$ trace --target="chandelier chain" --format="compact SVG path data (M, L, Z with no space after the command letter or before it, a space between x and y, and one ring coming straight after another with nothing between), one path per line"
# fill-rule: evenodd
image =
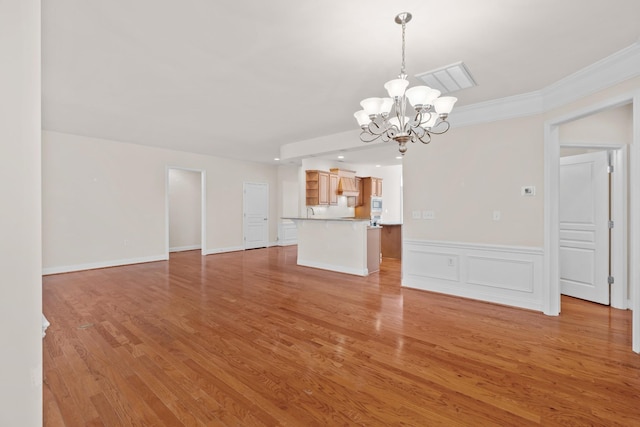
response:
M402 55L401 72L401 76L402 76L406 75L405 70L405 32L406 24L404 20L402 22Z

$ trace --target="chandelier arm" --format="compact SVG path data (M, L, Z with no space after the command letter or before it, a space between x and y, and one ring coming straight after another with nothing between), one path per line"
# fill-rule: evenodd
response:
M377 122L373 119L368 125L364 132L366 132L370 133L370 134L379 136L387 132L387 128L386 126L382 126ZM385 124L383 121L383 125Z
M373 134L369 132L366 129L361 132L360 137L361 141L368 143L372 142L382 137L385 134Z
M450 123L447 121L444 120L440 122L437 125L433 126L429 132L436 135L440 135L446 133L450 128ZM446 128L445 128L442 130L434 130L438 127L443 123L446 124Z
M427 131L425 129L425 134L420 137L418 137L418 140L424 144L429 144L431 141L431 134ZM424 139L426 136L426 140Z

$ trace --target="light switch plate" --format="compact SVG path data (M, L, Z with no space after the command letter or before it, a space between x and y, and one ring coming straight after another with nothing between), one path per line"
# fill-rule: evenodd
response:
M422 211L422 219L428 220L432 220L435 219L435 215L434 211L430 210L426 211Z
M415 210L413 211L412 212L412 219L420 219L421 217L421 212L416 210Z
M501 212L497 210L493 211L493 220L495 221L499 221L501 218Z

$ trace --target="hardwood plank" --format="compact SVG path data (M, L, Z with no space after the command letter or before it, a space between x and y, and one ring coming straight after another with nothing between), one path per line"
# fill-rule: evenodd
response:
M399 287L401 262L386 257L378 274L360 277L296 266L296 247L263 249L202 257L198 251L171 254L170 261L46 276L43 285L43 309L51 325L44 340L45 426L98 425L242 426L257 425L321 426L328 425L462 425L563 425L635 425L640 416L640 356L631 352L631 313L563 296L561 316L549 317L539 313Z

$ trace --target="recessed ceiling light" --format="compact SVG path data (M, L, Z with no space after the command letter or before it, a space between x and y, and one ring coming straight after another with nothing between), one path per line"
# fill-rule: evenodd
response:
M395 159L401 160L402 158L403 160L403 156L396 156Z
M382 165L378 164L374 166L377 168L382 167L380 166Z
M275 156L274 161L278 161L281 159L277 157L276 158Z
M344 159L344 156L342 155L340 155L336 158L340 159Z

